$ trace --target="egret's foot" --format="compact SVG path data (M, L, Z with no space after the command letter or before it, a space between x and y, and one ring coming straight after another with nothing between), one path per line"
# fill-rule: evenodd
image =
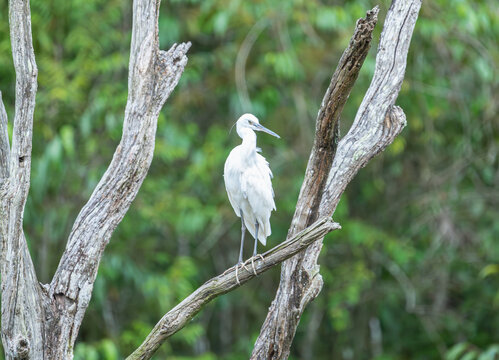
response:
M247 270L245 266L247 262L251 262L253 272L256 277L258 275L256 271L254 263L255 259L259 258L263 263L264 259L262 255L261 254L257 254L247 260L241 265L245 267L246 271Z
M239 262L236 266L236 271L235 269L236 275L236 281L238 285L241 285L238 277L238 271L239 267L243 268L247 271L249 271L249 269L247 268L245 263L241 262Z
M240 264L237 264L236 267L235 271L236 283L239 285L241 285L238 277L238 269Z
M231 271L233 267L231 267L229 268L222 273L222 276L226 275L227 273Z
M237 263L235 267L236 281L238 285L241 285L239 279L238 275L238 271L239 267L243 268L248 271L250 270L246 267L246 263L243 263L242 261L238 263ZM223 274L223 275L233 269L231 268L229 269L227 269Z

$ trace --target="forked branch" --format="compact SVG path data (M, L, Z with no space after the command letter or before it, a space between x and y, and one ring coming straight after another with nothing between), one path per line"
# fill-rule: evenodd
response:
M42 349L42 327L43 315L40 298L40 290L28 249L22 226L24 209L30 185L30 178L33 120L37 82L37 69L32 42L29 0L9 0L9 21L12 52L16 78L16 86L15 111L13 124L12 145L10 150L7 132L7 116L2 102L0 106L0 157L0 179L0 219L2 304L2 340L7 359L40 356Z
M376 7L366 13L365 17L358 20L349 44L339 61L323 100L317 117L315 139L291 225L288 233L288 237L301 230L320 217L327 216L319 207L326 187L328 178L337 150L339 138L339 122L342 111L357 78L363 63L369 51L379 9ZM281 277L288 280L281 281L276 299L272 304L254 348L252 358L258 359L276 354L285 357L292 340L301 315L306 304L316 296L322 287L322 278L319 273L319 267L315 261L314 257L309 257L308 253L319 253L322 246L322 241L317 241L305 251L284 262L281 272ZM292 311L279 311L285 308ZM298 278L296 282L289 279Z
M52 281L49 285L39 286L22 228L22 220L30 183L30 176L33 121L37 83L37 71L32 42L29 0L9 0L10 35L16 76L16 99L11 150L7 132L7 118L3 103L0 98L0 220L2 303L2 338L7 359L72 359L74 343L83 317L89 303L101 256L114 230L125 214L136 195L148 171L153 155L158 115L164 103L177 84L187 62L186 54L191 44L174 45L169 51L159 51L158 24L160 0L133 0L133 22L128 84L128 95L121 141L106 172L77 218L70 234L66 248Z
M299 203L313 203L319 205L315 208L318 216L332 216L342 193L361 167L365 166L369 160L388 146L401 131L405 125L405 116L402 110L394 105L404 77L408 49L421 4L421 0L393 0L386 17L378 49L375 71L372 82L357 113L355 121L346 136L339 142L334 159L329 159L331 164L322 192L306 194L307 190L302 188ZM282 267L280 285L255 345L251 359L286 359L289 355L290 349L301 315L308 303L316 297L322 288L322 280L317 262L323 242L319 240L305 251L285 262ZM301 216L304 207L298 207L289 233L303 224L308 215ZM316 175L307 169L306 180ZM311 159L317 149L313 147ZM297 278L296 274L308 275ZM316 202L318 193L320 200ZM323 101L321 112L325 105ZM302 199L303 194L308 197Z
M225 273L209 280L175 307L163 316L139 348L130 355L126 360L143 360L150 359L162 343L169 337L181 329L208 303L215 298L233 290L256 276L251 269L239 268L239 285L236 280L235 271L235 266ZM334 222L329 218L322 218L290 239L276 246L263 254L264 261L255 260L255 272L259 275L306 248L311 244L324 236L333 230L340 229L340 225Z
M126 213L147 174L153 156L158 115L164 103L177 84L187 62L186 54L191 43L174 44L169 51L159 51L158 23L160 0L133 0L133 23L129 65L128 96L125 112L122 138L114 154L112 161L88 201L82 209L76 220L70 233L66 248L50 286L49 295L56 299L57 312L62 314L60 321L68 328L71 338L65 340L65 334L60 334L59 342L68 344L68 353L75 340L83 317L89 303L100 260L113 232Z

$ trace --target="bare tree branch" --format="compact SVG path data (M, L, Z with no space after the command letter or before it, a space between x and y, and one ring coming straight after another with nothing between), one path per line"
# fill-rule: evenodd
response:
M347 48L344 52L333 75L329 86L324 96L316 121L316 132L313 146L291 226L288 233L288 237L300 231L320 217L318 210L319 206L337 148L339 139L339 124L341 113L351 91L370 48L374 28L377 22L378 6L367 12L366 17L358 20L354 33Z
M143 360L150 359L158 348L166 339L180 330L208 303L215 298L239 287L256 276L251 269L240 268L238 276L240 283L235 280L235 265L227 272L209 280L170 311L159 321L140 347L129 356L126 360ZM255 270L258 275L264 272L308 247L312 243L322 238L331 231L342 228L327 217L319 220L290 239L280 244L263 254L264 261L255 261Z
M373 157L389 145L405 125L405 116L399 107L394 106L404 76L406 60L411 37L421 4L421 0L400 1L394 0L387 14L377 54L375 73L371 84L357 113L355 121L347 135L340 141L330 168L325 170L328 174L321 193L306 194L307 190L302 187L298 204L310 204L319 216L332 216L341 196L347 185L360 169ZM322 246L320 239L303 252L285 262L282 267L280 285L255 345L251 359L284 359L288 357L295 332L302 314L307 304L317 296L321 289L323 282L318 270L317 260ZM309 205L297 208L290 231L290 235L313 218L313 214L305 213ZM304 183L310 178L317 176L316 168L308 169ZM314 146L310 160L318 149ZM326 102L322 103L320 115L323 111ZM324 137L326 143L331 141L330 137ZM337 70L341 71L342 65ZM317 130L322 130L318 125Z
M324 215L319 212L319 208L338 145L339 137L339 122L341 113L360 71L362 65L369 51L374 28L377 22L378 6L367 12L366 17L358 20L354 33L347 48L344 52L334 73L321 105L316 122L316 135L291 226L288 233L288 237L303 229L318 218ZM264 358L265 354L273 353L274 341L291 343L304 306L315 297L322 287L322 279L319 273L319 266L314 262L298 273L285 273L287 281L281 281L276 300L272 305L255 346L252 358ZM306 253L313 250L308 249L283 263L282 275L285 269L303 268L298 265L307 259ZM291 291L291 286L297 286L297 291L304 290L292 299L284 299ZM318 253L323 245L321 241L310 246ZM285 306L294 311L277 311ZM290 276L297 278L296 283L289 280ZM278 331L276 326L283 326ZM279 317L286 319L280 321Z
M137 193L148 171L153 155L158 115L164 103L177 84L187 62L186 53L191 43L175 45L168 51L160 51L158 47L158 21L160 0L134 0L133 9L133 24L129 67L128 96L125 114L122 139L116 150L109 166L87 203L82 209L74 224L64 253L48 290L49 296L55 299L54 316L59 316L58 322L63 330L46 335L56 338L49 343L59 343L58 348L64 347L68 357L72 355L72 348L85 312L89 303L100 259L113 231L124 216ZM51 353L50 358L55 358L64 355Z
M7 118L3 104L0 105L2 166L1 203L1 237L2 245L1 249L2 315L2 339L7 359L42 355L43 315L40 298L40 290L22 228L23 214L30 184L30 177L33 119L37 86L37 70L32 43L29 1L11 0L9 4L9 17L11 44L16 77L16 88L15 111L13 126L12 149L9 150L7 130ZM5 164L8 156L9 165Z

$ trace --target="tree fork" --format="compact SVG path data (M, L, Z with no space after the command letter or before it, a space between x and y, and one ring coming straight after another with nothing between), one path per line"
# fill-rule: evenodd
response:
M33 117L37 84L37 70L32 44L29 0L10 0L9 5L10 34L16 75L16 100L12 146L8 144L7 117L3 104L0 104L0 222L2 293L2 339L7 359L70 359L73 355L73 346L85 312L89 303L100 259L113 231L122 219L136 195L147 173L153 154L157 121L162 106L177 84L187 62L186 54L191 44L177 44L167 51L159 50L158 21L160 0L133 0L133 21L128 83L129 91L125 113L122 139L106 172L77 218L69 237L65 251L51 283L43 286L38 283L22 228L23 213L30 182L30 175Z
M377 53L375 72L370 86L359 108L353 124L346 136L335 146L336 138L331 136L328 131L339 118L342 104L327 126L322 126L322 114L327 112L329 101L334 102L343 97L329 96L330 89L327 91L317 119L316 138L298 201L297 207L288 236L304 227L317 216L333 216L342 193L361 167L365 166L369 160L386 148L402 130L406 123L405 116L402 110L394 105L404 77L408 49L421 4L421 0L400 1L393 0L386 17ZM323 282L319 272L318 259L323 242L320 240L311 245L308 249L283 263L280 284L255 344L251 359L286 359L289 355L292 342L302 314L307 304L315 298L321 290ZM336 89L347 98L356 76L345 87L341 87L342 77L335 74L354 68L344 61L353 53L359 55L357 74L368 50L377 16L377 7L367 13L366 18L358 21L354 34L333 76L332 85L336 77L340 85ZM318 138L323 139L328 152L318 146ZM327 152L322 163L315 160L322 157L322 152ZM314 185L319 174L321 186ZM311 209L307 204L315 204L315 208Z

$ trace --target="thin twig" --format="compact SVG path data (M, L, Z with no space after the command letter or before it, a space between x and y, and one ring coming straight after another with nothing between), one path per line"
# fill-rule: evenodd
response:
M235 77L236 87L243 111L251 111L252 106L248 91L245 70L247 59L252 48L258 37L268 24L268 18L262 18L252 26L242 43L237 55L235 65Z

